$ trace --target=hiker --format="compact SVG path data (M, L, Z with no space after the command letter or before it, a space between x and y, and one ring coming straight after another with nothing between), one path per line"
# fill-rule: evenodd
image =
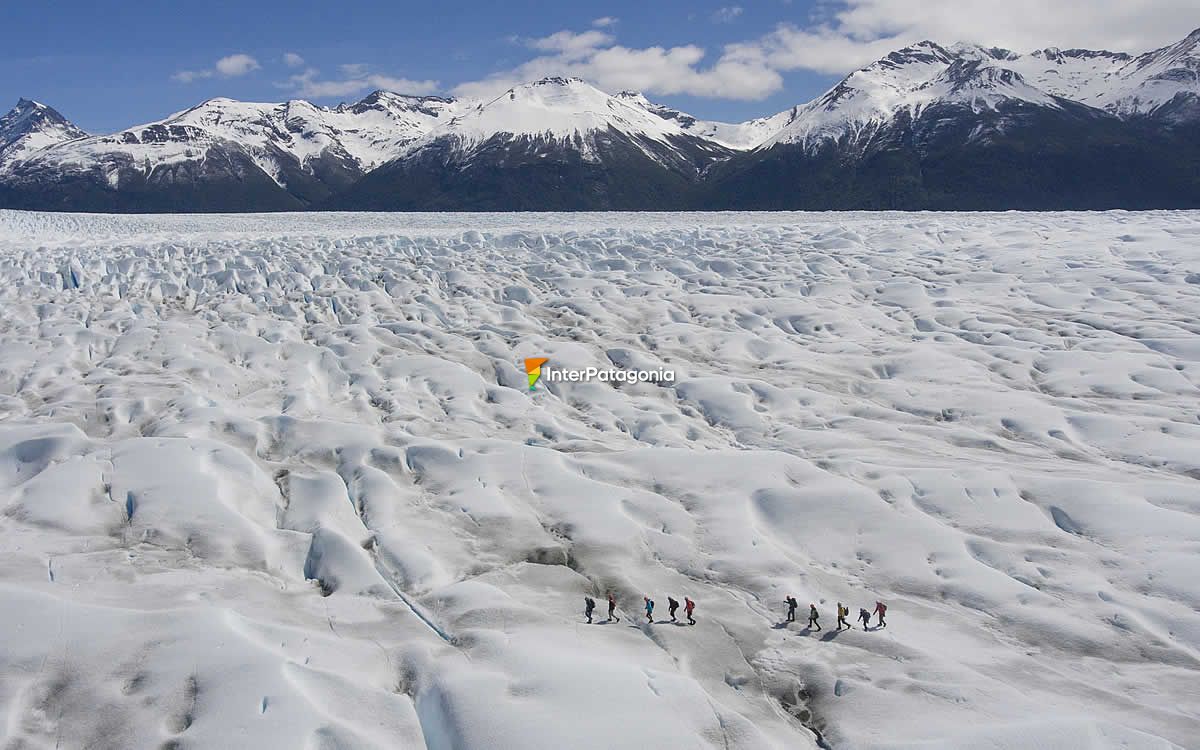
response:
M679 606L679 602L672 597L668 597L669 612L670 618L672 622L677 622L676 612Z
M786 622L795 622L795 613L798 606L798 601L793 596L789 595L784 599L788 609L786 620Z
M849 613L849 609L843 606L841 602L837 602L837 612L838 616L837 621L837 630L839 631L844 628L847 629L851 629L851 627L846 620Z
M693 617L693 613L695 608L695 602L688 597L685 596L685 612L690 625L695 625L696 623Z
M869 629L869 622L871 614L867 609L860 607L860 613L858 617L859 620L862 621L864 630Z
M596 604L595 600L589 596L585 596L585 613L588 624L592 624L593 620L592 619L593 614Z
M819 618L819 614L814 604L810 602L810 611L808 624L808 628L811 629L815 628L818 631L823 630L818 622Z
M649 623L653 623L653 617L654 601L647 597L644 597L646 618Z
M615 610L617 603L614 594L610 591L607 596L608 604L608 619L610 622L615 620L619 621L619 618L615 616Z
M877 625L880 627L886 627L885 617L887 609L886 605L880 601L877 601L876 606L874 611L878 619Z

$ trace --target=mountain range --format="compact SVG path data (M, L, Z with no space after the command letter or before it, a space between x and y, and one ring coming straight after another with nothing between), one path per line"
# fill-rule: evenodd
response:
M105 135L88 135L48 105L24 99L0 121L0 208L118 212L332 210L1035 209L1200 208L1200 28L1177 43L1142 54L1050 48L1026 54L975 45L918 42L853 72L816 99L777 114L742 123L704 121L631 92L606 93L577 78L551 77L515 87L489 101L376 92L355 103L323 108L305 101L254 103L217 98L161 120Z

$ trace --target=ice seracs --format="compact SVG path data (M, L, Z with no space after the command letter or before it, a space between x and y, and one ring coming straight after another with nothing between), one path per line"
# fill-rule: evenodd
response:
M0 735L7 748L603 750L647 747L698 750L1194 750L1200 733L1200 578L1195 574L1200 525L1200 279L1197 212L822 214L729 213L100 215L0 211ZM528 383L526 358L566 367L674 368L672 383ZM643 622L643 598L697 602L696 627ZM856 609L888 604L887 628L833 632L835 601ZM619 621L586 625L580 600L612 591ZM825 614L821 634L786 622L785 596Z

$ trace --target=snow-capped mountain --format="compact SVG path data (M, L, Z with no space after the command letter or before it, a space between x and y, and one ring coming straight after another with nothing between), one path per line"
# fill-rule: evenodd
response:
M127 210L130 201L140 206L150 199L148 210L164 210L189 200L188 193L203 193L202 209L238 210L240 201L252 200L255 208L302 208L345 187L451 116L458 104L454 100L435 97L410 97L379 91L356 103L327 109L298 99L284 103L252 103L217 97L161 120L105 135L75 138L37 152L35 157L11 161L0 175L11 189L25 187L40 195L60 194L88 209Z
M348 208L519 210L542 206L572 209L632 209L683 205L689 188L713 162L729 157L733 151L718 142L692 133L675 120L659 116L623 98L609 95L578 78L551 77L512 88L497 98L466 109L408 146L405 153L333 199L332 206Z
M1197 29L1180 42L1136 57L1114 73L1103 93L1097 95L1097 102L1106 109L1122 117L1151 116L1172 123L1194 122L1200 120L1200 29Z
M618 99L643 109L663 119L674 122L686 133L710 140L732 149L743 150L756 147L780 130L794 118L799 108L795 107L773 115L738 123L702 120L676 109L650 101L640 92L623 91L615 95Z
M754 149L712 169L697 205L708 208L857 208L1032 209L1159 208L1200 206L1200 157L1196 43L1198 32L1179 43L1135 58L1123 53L1046 49L1024 55L1007 50L966 44L941 45L929 40L901 49L851 74L815 100L800 107L787 125Z
M47 105L21 98L13 110L0 118L0 172L4 171L8 166L31 156L42 149L67 141L88 136L85 132L70 122L57 111Z
M361 101L329 108L303 101L253 103L216 98L162 120L106 135L87 136L50 108L24 100L0 122L0 207L111 211L298 210L309 208L436 209L900 208L1051 208L1200 206L1200 29L1174 44L1136 56L1123 52L1047 48L1027 53L970 44L921 41L852 72L818 98L776 114L737 124L703 120L630 91L610 95L577 78L552 77L515 87L493 100L471 101L376 92Z
M1123 118L1161 115L1173 122L1200 119L1200 28L1176 44L1138 56L1105 51L1044 49L1027 54L963 43L945 46L927 40L897 51L853 73L814 101L800 107L784 126L760 144L760 148L793 142L817 149L828 140L865 141L870 134L896 120L917 120L928 109L943 105L958 105L977 115L1018 106L1061 109L1070 101Z
M789 123L761 144L761 149L783 144L796 144L814 150L832 141L865 147L873 136L896 122L918 122L927 111L954 106L958 120L1022 107L1062 109L1068 100L1029 81L1017 68L1032 68L1022 58L1007 51L960 44L947 48L927 40L904 48L851 74L817 99L801 107ZM1074 67L1066 80L1076 81L1075 86L1082 89L1080 70ZM1065 91L1064 81L1045 73L1042 77L1054 80L1056 90ZM1002 117L994 126L1004 128ZM973 136L981 135L979 130L973 130Z

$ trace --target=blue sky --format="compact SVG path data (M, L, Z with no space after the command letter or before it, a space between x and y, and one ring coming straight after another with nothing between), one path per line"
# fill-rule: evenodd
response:
M701 117L737 121L776 112L812 98L851 70L905 44L922 39L974 41L1024 50L1051 45L1142 51L1178 39L1200 23L1194 0L1061 0L1049 11L1043 0L1011 0L998 10L993 0L802 0L561 2L446 0L437 3L225 1L141 3L87 2L26 3L0 0L6 32L0 34L0 113L22 96L49 103L89 132L106 132L162 117L216 95L270 102L302 97L326 104L355 100L377 87L412 93L488 94L550 73L577 74L612 92L629 87Z

